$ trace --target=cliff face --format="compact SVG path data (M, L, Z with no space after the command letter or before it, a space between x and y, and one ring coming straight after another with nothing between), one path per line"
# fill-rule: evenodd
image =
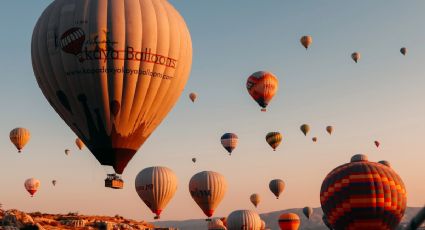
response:
M73 229L77 230L82 229L86 230L91 229L118 230L132 230L155 229L155 226L147 222L130 220L117 215L113 217L101 216L92 216L78 215L78 213L70 213L65 215L59 214L46 214L37 212L35 213L26 213L13 209L5 211L0 209L0 229L29 229L49 230L52 229Z

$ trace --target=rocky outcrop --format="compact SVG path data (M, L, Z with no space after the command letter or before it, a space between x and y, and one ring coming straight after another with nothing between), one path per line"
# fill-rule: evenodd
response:
M14 227L19 228L23 228L27 226L33 226L34 224L33 218L29 215L23 212L16 210L12 209L5 212L2 221L2 226Z

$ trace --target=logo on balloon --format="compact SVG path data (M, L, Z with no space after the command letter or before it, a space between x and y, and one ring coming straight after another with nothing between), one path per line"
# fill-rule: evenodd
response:
M75 27L66 31L61 37L60 41L60 45L63 51L77 56L78 57L80 62L84 62L84 58L82 56L82 51L83 45L85 41L85 34L84 32L81 28Z

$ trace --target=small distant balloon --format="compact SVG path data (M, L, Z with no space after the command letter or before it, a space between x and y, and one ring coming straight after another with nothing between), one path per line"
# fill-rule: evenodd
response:
M385 160L382 160L377 162L388 167L392 167L391 166L390 162Z
M81 150L83 149L85 145L83 141L80 139L78 138L77 137L75 142L78 148Z
M374 141L375 146L378 148L379 148L380 144L380 142L376 140L377 141Z
M238 142L238 137L236 134L232 133L226 133L222 135L221 139L221 143L226 150L227 150L230 155L237 146Z
M356 64L360 59L361 57L361 54L357 52L355 52L351 54L352 59L355 61Z
M30 139L30 133L28 129L17 127L19 128L16 128L11 131L9 136L11 141L15 146L18 150L19 153L22 153L21 152L24 147L28 142Z
M328 126L327 125L326 130L330 136L333 132L333 126Z
M317 137L313 137L312 140L313 142L317 142Z
M269 132L266 136L266 142L273 148L274 152L276 149L280 144L283 138L282 134L281 134L278 132Z
M405 56L406 55L408 51L406 47L402 47L400 50L401 54L403 54Z
M302 36L300 40L301 43L303 47L307 50L308 48L312 43L312 36L306 35L308 36Z
M30 178L26 180L24 184L25 188L31 196L32 198L34 195L38 190L40 186L40 181L38 179L32 178Z
M192 162L195 163L196 163L197 159L196 158L192 158Z
M276 196L276 199L279 199L280 194L284 191L285 187L285 184L283 180L279 179L274 179L270 181L269 186L270 191Z
M72 152L68 149L64 149L66 150L64 151L67 156Z
M247 89L252 98L262 107L261 111L265 112L266 108L273 98L277 91L279 82L276 76L270 72L263 71L259 71L254 73L247 79L246 86Z
M313 209L310 207L307 206L303 208L303 213L309 220L310 218L311 217L313 213Z
M255 193L251 195L250 198L251 203L256 207L257 207L261 200L260 195L256 193Z
M304 125L301 125L300 129L305 136L307 135L310 130L310 126L306 124L302 124Z
M192 102L196 102L195 101L197 98L197 94L192 92L192 93L189 94L189 97Z
M55 186L57 182L56 180L52 180L53 187L54 186Z

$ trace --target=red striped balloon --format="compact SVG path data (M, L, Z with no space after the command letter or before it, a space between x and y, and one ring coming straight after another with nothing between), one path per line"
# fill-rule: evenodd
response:
M369 162L366 156L358 154L352 157L351 162L340 166L331 171L323 181L320 194L321 204L323 210L329 223L335 229L360 230L386 230L395 229L400 222L404 214L406 207L407 193L403 182L399 175L391 168L380 163Z

